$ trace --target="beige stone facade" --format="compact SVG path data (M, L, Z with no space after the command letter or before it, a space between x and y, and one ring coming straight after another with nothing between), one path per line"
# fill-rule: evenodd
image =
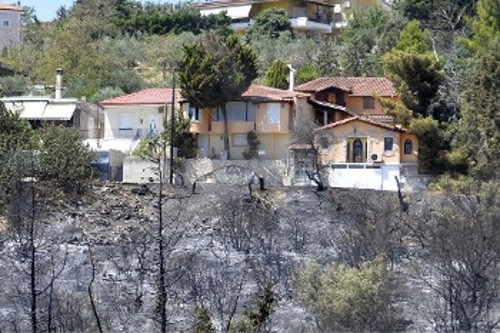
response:
M353 120L337 126L324 129L328 134L331 139L332 144L326 149L322 150L322 158L324 163L382 163L386 164L417 163L418 141L414 134L404 132L396 128L383 127L357 119ZM408 142L411 142L411 149L405 150L405 141L409 149Z

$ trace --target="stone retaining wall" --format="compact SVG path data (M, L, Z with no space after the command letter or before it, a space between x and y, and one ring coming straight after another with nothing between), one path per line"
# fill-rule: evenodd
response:
M286 160L214 160L206 158L200 159L190 159L185 161L184 167L185 181L192 184L196 179L200 182L210 182L214 177L201 177L217 170L217 180L230 183L234 181L234 178L239 176L233 173L235 171L241 173L238 175L244 180L252 173L264 178L266 183L271 186L291 186L290 168ZM227 168L232 166L236 168Z

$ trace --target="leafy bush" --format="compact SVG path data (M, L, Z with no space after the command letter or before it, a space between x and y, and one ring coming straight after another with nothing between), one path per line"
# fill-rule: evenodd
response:
M391 321L389 291L389 281L385 258L379 256L373 261L364 263L359 269L350 267L344 264L334 264L328 267L323 271L318 263L313 261L301 266L296 274L295 287L298 300L313 312L322 326L330 329L344 331L373 331L378 330L385 331L389 328Z

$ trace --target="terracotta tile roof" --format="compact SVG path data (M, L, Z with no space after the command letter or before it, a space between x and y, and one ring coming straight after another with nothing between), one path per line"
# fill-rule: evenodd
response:
M386 78L382 77L322 77L295 87L295 91L312 92L318 92L330 88L337 88L347 92L352 96L371 96L375 95L380 96L395 96L397 93L392 82Z
M22 8L17 6L4 4L0 3L0 10L4 10L19 11L23 12L25 10Z
M261 85L252 85L242 94L242 98L247 99L254 99L264 101L293 101L293 97L305 97L309 95L307 94L279 89Z
M352 111L346 107L339 105L330 103L323 101L319 101L315 99L309 99L308 103L314 106L333 111L340 111L350 114L348 115L356 116L356 114Z
M378 114L374 115L369 115L369 118L374 121L382 123L393 123L394 121L394 117L389 115L383 114Z
M152 89L148 89L125 95L105 100L99 103L99 104L103 106L112 105L163 105L167 103L172 103L172 88L154 88ZM183 100L183 97L181 96L180 89L176 89L176 102L179 102Z
M398 125L395 126L382 123L375 121L365 117L361 117L355 116L356 117L352 117L345 119L339 121L319 128L316 130L323 130L332 128L349 123L353 121L359 121L376 126L395 131L402 132L409 132L409 130Z

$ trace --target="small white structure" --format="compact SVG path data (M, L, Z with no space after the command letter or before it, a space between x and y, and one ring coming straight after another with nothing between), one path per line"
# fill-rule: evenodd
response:
M21 7L19 1L17 5L9 5L0 3L0 52L2 52L5 48L9 48L17 46L22 42L21 33L21 18L24 12L24 11Z
M357 163L355 164L334 164L329 167L328 174L328 185L332 187L370 189L390 191L397 191L398 189L396 178L400 178L400 164L375 164L369 163L363 164Z
M46 124L54 124L77 128L80 132L83 138L91 138L97 136L98 119L97 108L90 105L84 102L73 98L55 99L50 97L22 96L8 97L0 99L9 111L19 113L21 119L24 119L30 122L35 129Z
M33 128L38 128L47 124L61 125L78 129L83 139L88 139L98 137L98 129L102 127L103 116L98 108L75 98L62 98L63 69L57 69L55 92L55 98L48 96L24 96L6 97L0 99L9 111L18 113L21 119L27 120L31 124Z

